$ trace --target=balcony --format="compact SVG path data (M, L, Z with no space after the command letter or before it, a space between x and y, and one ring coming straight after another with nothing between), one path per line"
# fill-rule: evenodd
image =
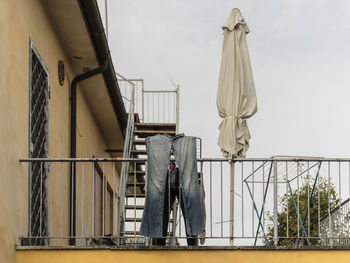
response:
M212 247L223 246L286 247L349 246L349 211L348 207L350 159L342 159L273 157L264 159L237 159L230 163L220 158L198 158L197 163L203 189L205 193L206 215L206 232L202 239L205 243L199 246ZM144 184L139 181L136 169L125 178L121 179L118 189L116 167L126 164L130 168L147 166L147 158L78 159L20 159L36 173L36 181L32 178L28 181L39 186L30 185L29 212L28 237L20 237L20 244L47 246L101 246L120 247L135 246L146 247L151 246L150 240L139 235L139 231L145 194L143 190ZM186 246L186 238L182 214L178 202L171 213L171 222L167 239L167 246ZM69 204L67 188L70 177L70 170L75 171L76 185L76 215L75 226L70 218ZM69 229L75 229L75 235L69 235Z
M150 135L160 133L175 135L179 127L179 89L170 91L145 91L143 80L130 80L119 75L119 84L129 116L122 158L78 158L20 159L21 164L28 167L29 175L28 218L28 235L19 237L18 250L18 262L37 262L38 258L42 260L83 260L88 263L102 258L109 260L134 258L140 261L164 261L171 262L179 259L185 262L193 261L193 253L202 263L222 259L267 262L283 260L287 262L306 261L310 259L325 262L336 259L342 260L349 256L350 216L348 207L350 192L350 159L276 156L269 158L234 159L231 163L222 158L202 158L202 141L197 138L197 172L206 208L205 233L197 238L198 246L188 246L180 201L172 205L165 246L152 245L152 240L139 234L146 192L145 188L147 160L144 138ZM120 149L105 149L109 152L120 152ZM52 251L60 252L53 255Z

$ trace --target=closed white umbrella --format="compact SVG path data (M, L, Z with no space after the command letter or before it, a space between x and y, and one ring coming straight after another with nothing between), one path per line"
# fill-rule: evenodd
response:
M231 160L233 156L242 158L246 156L246 152L249 146L250 133L245 120L255 114L257 110L257 104L255 88L250 62L246 38L246 34L250 32L248 27L239 9L235 8L231 12L230 16L222 27L224 31L224 37L218 89L217 96L217 106L220 117L224 118L219 127L220 133L218 143L225 158Z

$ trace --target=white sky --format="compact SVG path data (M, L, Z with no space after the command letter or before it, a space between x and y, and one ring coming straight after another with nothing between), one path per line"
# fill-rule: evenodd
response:
M221 27L234 7L240 8L251 31L247 37L258 100L258 113L247 121L252 137L247 157L268 157L274 155L304 155L334 157L350 157L350 151L350 22L350 1L342 0L318 0L313 1L293 0L278 1L268 0L243 0L231 1L209 0L150 0L146 1L114 0L107 0L109 9L109 43L116 71L129 78L144 78L146 89L172 89L166 70L174 81L180 85L180 131L204 139L204 157L222 157L217 145L218 127L221 121L217 114L216 95L223 37ZM104 20L104 0L98 0L101 10L101 14ZM162 61L161 63L152 46L154 46Z

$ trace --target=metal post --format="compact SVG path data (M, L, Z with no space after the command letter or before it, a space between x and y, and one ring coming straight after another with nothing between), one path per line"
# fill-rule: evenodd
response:
M333 246L333 225L331 212L330 195L330 182L331 184L330 175L330 162L328 162L328 184L327 188L328 202L328 217L329 229L330 241L329 245Z
M176 133L180 132L179 131L179 85L177 85L176 92Z
M212 195L213 197L212 191L213 193L212 187L213 183L212 185L212 162L210 162L210 237L213 237L213 230L212 225L213 219L212 221L213 207L213 199Z
M60 237L64 236L63 235L63 162L61 162L60 177L61 181L60 179Z
M277 245L278 243L278 223L277 219L278 207L278 196L277 177L277 163L275 160L273 163L274 174L273 172L274 178L273 183L274 189L274 193L273 191L274 197L274 217L273 221L274 225L274 245Z
M103 161L102 166L102 235L104 238L105 234L105 183L105 171L104 164L105 164Z
M289 194L288 191L288 181L289 183L288 174L288 163L286 160L286 168L285 166L286 170L286 194L285 194L287 198L287 201L289 197L288 194ZM286 221L287 227L286 225L287 231L287 238L289 238L289 205L287 205L286 214Z
M28 230L30 238L32 235L32 229L31 225L32 219L32 186L32 162L30 162L29 165L29 198L28 202L29 214ZM30 244L32 241L31 239Z
M53 210L52 212L53 208L53 193L52 195L53 184L52 179L53 181L52 171L52 167L50 170L49 168L50 178L50 231L49 236L53 236ZM50 168L50 164L49 162L49 166Z
M91 227L92 227L91 231L91 235L94 236L95 234L94 227L95 229L95 224L94 220L95 220L94 216L95 212L95 203L94 205L95 197L95 169L94 171L95 167L94 168L95 163L93 161L92 164L92 195L91 193L92 197L91 199L92 203L92 207L91 220L92 222Z
M40 233L40 237L42 237L42 222L43 216L42 214L43 210L42 212L43 208L42 210L43 202L43 190L42 192L43 184L43 170L42 172L43 167L43 163L41 161L40 163L40 168L41 166L40 171L40 210L39 215L40 213L40 219L39 223L40 228L39 233Z
M244 197L243 188L243 182L244 184L243 176L244 168L244 164L242 161L241 168L241 219L242 237L244 237L244 200L243 195ZM252 229L254 229L253 223L252 225Z
M112 188L113 196L113 205L112 214L113 212L112 221L113 219L112 226L112 236L116 235L115 234L115 193L116 195L115 190L116 186L115 185L115 164L114 162L112 163L113 167L113 190Z
M233 246L234 244L234 162L233 160L230 164L230 246Z
M146 122L144 120L145 117L144 116L144 83L142 80L142 122Z
M221 185L221 193L220 191L221 199L220 205L221 209L221 237L223 237L223 206L223 162L220 162L220 175L221 181L220 179ZM202 168L201 171L201 189L203 189L203 179ZM201 163L201 167L203 164L204 163ZM242 231L243 233L243 230Z
M81 186L81 236L84 236L84 164L83 162L81 163L82 167L82 171Z

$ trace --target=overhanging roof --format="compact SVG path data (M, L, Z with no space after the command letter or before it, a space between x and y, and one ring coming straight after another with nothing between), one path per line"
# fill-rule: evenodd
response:
M79 84L99 128L101 133L105 140L108 148L113 149L122 149L124 145L124 133L127 123L127 116L118 85L106 37L104 31L96 0L85 0L81 1L65 0L41 0L49 16L66 53L72 67L75 75L77 75L97 67L107 58L109 61L107 69L104 73L83 81Z

